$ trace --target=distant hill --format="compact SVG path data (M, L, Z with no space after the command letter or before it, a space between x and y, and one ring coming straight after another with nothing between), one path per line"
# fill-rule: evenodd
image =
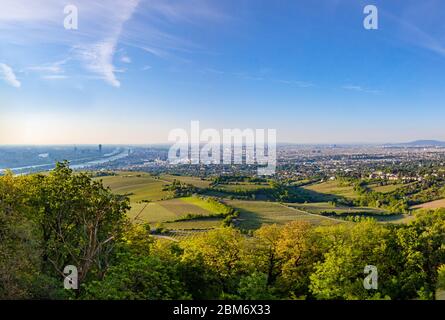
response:
M390 146L396 146L415 147L445 147L445 143L444 141L432 140L418 140L414 141L405 143L387 144Z

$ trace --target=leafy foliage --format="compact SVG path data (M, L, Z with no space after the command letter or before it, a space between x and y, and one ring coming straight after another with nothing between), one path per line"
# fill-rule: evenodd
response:
M433 299L436 290L445 287L445 210L423 211L408 225L384 225L365 218L335 225L315 227L307 223L294 221L283 225L265 225L249 234L245 234L231 225L238 212L222 206L229 226L202 233L176 242L153 236L148 225L129 224L125 216L129 199L114 194L86 174L73 172L66 163L59 163L55 170L46 175L14 176L7 174L0 178L0 298L7 299L43 298L48 299L306 299ZM80 289L74 293L63 289L63 267L69 264L76 265L79 271ZM378 267L378 290L367 290L363 287L364 269L368 264ZM289 186L275 185L272 190L288 190ZM355 191L367 193L365 185L358 185ZM216 201L214 205L224 205Z

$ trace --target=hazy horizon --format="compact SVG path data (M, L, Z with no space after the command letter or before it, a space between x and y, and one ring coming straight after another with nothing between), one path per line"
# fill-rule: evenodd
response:
M374 142L318 142L314 143L296 142L277 141L277 145L317 145L322 146L324 145L329 146L333 145L350 146L357 146L364 145L377 146L391 144L406 144L416 142L433 141L443 143L445 143L445 140L435 139L414 139L407 141L396 141ZM87 146L96 146L100 144L104 146L132 146L141 147L148 146L146 147L157 146L168 146L173 144L173 142L160 142L158 143L92 143L73 143L51 144L0 144L0 147L31 147L35 146L62 147L62 146L69 147L74 146L78 147ZM206 142L201 142L202 145L206 144Z

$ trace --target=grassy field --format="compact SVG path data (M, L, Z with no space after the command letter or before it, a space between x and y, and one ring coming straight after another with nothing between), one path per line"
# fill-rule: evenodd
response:
M382 223L405 224L406 224L414 220L415 218L415 216L414 215L402 214L400 215L381 216L377 218L376 219L376 220Z
M210 181L195 177L163 175L158 178L145 173L122 172L115 176L108 176L96 178L103 181L104 185L109 186L115 193L129 196L131 208L127 215L135 222L142 223L148 223L153 227L162 224L166 229L181 231L187 234L217 228L221 226L222 219L209 216L223 213L225 208L215 203L199 197L170 198L174 195L169 191L163 191L164 187L175 179L204 188L209 186ZM316 225L329 224L343 222L339 219L319 215L323 212L354 213L368 213L377 214L386 213L382 210L373 208L362 208L334 207L326 202L299 204L294 203L285 205L275 202L238 200L224 200L224 202L241 212L236 224L242 229L257 229L263 224L274 223L281 224L296 220L309 222ZM321 195L321 201L328 201L331 195L353 198L356 196L351 186L342 186L336 181L330 181L308 186L301 190L305 192L312 192ZM242 183L236 184L227 184L222 186L229 192L238 189L253 190L264 188L270 188L268 184ZM396 217L392 216L377 217L383 222L404 223L409 221L413 217L405 215ZM174 221L190 214L203 217L185 221Z
M338 196L344 197L350 199L354 199L359 197L354 191L352 186L343 186L339 181L333 180L335 181L331 181L323 182L302 187L302 188L319 193Z
M411 207L411 209L417 210L415 209L432 209L445 208L445 199L440 199L442 200L438 200L425 203Z
M367 186L375 192L385 193L389 193L394 191L406 185L402 184L390 184L381 186L378 184L371 184Z
M189 197L187 198L179 198L148 203L140 203L132 204L132 209L128 212L129 217L141 222L146 222L150 224L158 223L162 223L179 219L188 214L199 215L204 217L213 214L217 214L221 213L221 210L206 201L199 198ZM195 223L195 220L190 221ZM196 220L197 223L200 220Z
M204 180L198 177L183 176L167 175L162 175L161 174L160 179L170 182L174 182L172 181L177 180L183 183L185 183L193 185L200 188L208 188L212 181L208 180Z
M206 187L211 183L196 177L184 177L165 175L158 178L145 173L125 172L121 172L115 176L107 176L95 178L97 180L102 180L104 185L110 187L114 193L129 196L131 209L127 213L131 220L137 223L149 223L153 227L159 224L163 224L167 229L184 230L206 230L221 226L222 218L208 218L209 215L222 213L224 208L203 199L195 197L190 197L170 199L174 195L169 191L163 191L164 187L175 179L183 182L192 184L199 187ZM194 219L189 221L171 222L183 217L188 214L203 216L203 219ZM149 202L141 202L144 200Z
M150 203L131 203L131 208L129 212L128 211L128 216L136 222L146 222L150 224L167 221L173 220L179 218L181 215L176 214L166 208L160 204L162 202L152 202Z
M229 192L240 190L245 191L253 191L261 189L265 189L270 188L270 185L266 183L258 184L254 183L242 182L241 183L233 184L235 183L229 184L222 184L218 185L218 188L222 189Z
M131 202L138 202L143 200L152 201L156 201L170 198L173 194L171 192L162 190L167 183L149 175L150 174L138 173L121 173L116 176L109 176L94 178L97 180L102 180L104 185L110 187L114 193L118 194L127 195L129 196Z
M385 223L407 223L415 218L414 216L405 214L403 215L397 215L391 214L384 209L368 207L351 207L339 206L335 207L325 202L320 203L311 203L301 204L291 203L287 205L296 209L314 214L320 214L323 212L337 212L341 217L341 214L348 215L368 215L374 219L380 222Z
M368 207L351 207L339 206L335 207L326 202L316 203L299 204L293 203L288 205L301 210L316 214L319 214L323 212L335 212L340 214L353 213L362 214L366 213L371 214L387 214L386 210Z
M287 222L296 220L309 222L316 225L337 223L332 219L316 215L312 215L296 209L290 208L284 205L274 202L253 201L233 200L225 200L224 202L238 210L241 213L237 223L238 226L244 229L257 229L263 224L268 224L272 223L283 224Z

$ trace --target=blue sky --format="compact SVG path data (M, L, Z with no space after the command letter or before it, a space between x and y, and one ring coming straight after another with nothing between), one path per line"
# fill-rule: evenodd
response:
M315 143L394 142L416 139L445 139L443 102L445 97L445 2L437 0L394 0L390 1L330 0L311 1L307 0L272 1L250 0L186 1L156 0L69 0L2 0L0 17L0 144L145 143L166 142L170 129L189 128L191 120L200 120L202 128L275 128L280 142ZM379 9L379 30L365 30L363 26L363 8L371 3ZM72 3L79 9L79 30L65 30L63 8Z

